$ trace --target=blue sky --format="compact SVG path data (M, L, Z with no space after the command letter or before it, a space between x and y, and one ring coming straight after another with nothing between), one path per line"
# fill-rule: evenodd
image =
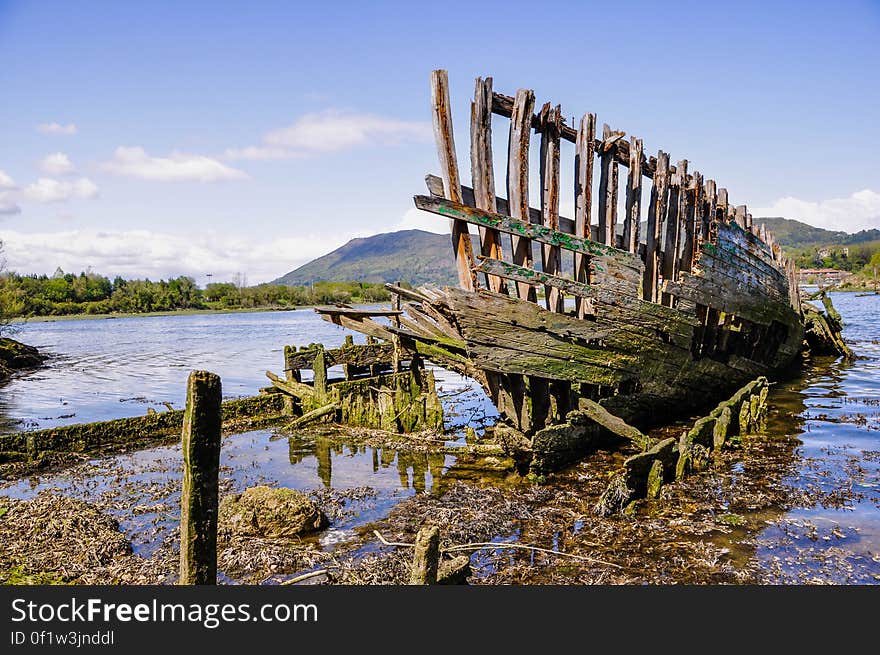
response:
M496 90L512 95L518 87L534 88L539 102L561 103L566 117L596 111L600 122L642 138L649 154L661 148L727 187L734 203L747 203L754 215L783 215L832 229L880 228L880 130L877 119L880 102L880 1L723 3L589 2L298 3L294 2L0 2L0 231L8 267L25 273L92 268L110 275L143 276L193 275L201 283L243 271L251 282L267 281L355 237L406 227L446 227L412 209L411 195L423 192L423 174L438 169L430 131L429 76L433 68L449 69L460 167L467 183L468 111L475 76L494 76ZM497 123L496 154L505 148L505 128ZM503 188L503 168L498 168L497 187Z

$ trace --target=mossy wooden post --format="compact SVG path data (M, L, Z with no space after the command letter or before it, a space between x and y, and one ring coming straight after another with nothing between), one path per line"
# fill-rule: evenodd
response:
M193 371L188 378L186 407L182 435L183 458L184 462L181 508L180 585L216 585L217 561L216 545L217 541L218 485L221 434L221 413L222 393L221 380L218 375L205 371Z
M315 399L318 404L322 405L326 403L327 395L327 369L325 355L323 346L319 344L317 350L313 363L314 381L313 385L315 393Z
M289 345L284 345L284 368L285 378L288 382L293 381L300 382L298 370L294 371L292 368L292 359L296 352L295 348ZM284 393L284 414L292 417L294 408L294 400L292 396Z
M439 528L436 526L422 527L416 536L410 579L410 585L428 585L435 584L437 580L437 573L439 562Z

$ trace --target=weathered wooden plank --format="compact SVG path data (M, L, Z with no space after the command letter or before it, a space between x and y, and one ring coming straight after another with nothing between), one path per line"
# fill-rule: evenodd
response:
M455 202L462 202L461 188L453 134L451 110L449 96L447 70L434 70L432 74L432 110L434 134L437 146L441 173L444 183L446 197ZM451 235L456 267L460 287L470 291L477 287L476 277L472 269L474 265L473 247L466 223L454 220L451 223Z
M623 249L627 250L637 255L640 238L639 231L640 227L642 182L641 166L643 141L632 136L630 144L630 157L626 195L626 214L623 235Z
M645 266L642 296L645 301L657 301L660 261L661 229L665 211L667 191L669 155L659 150L657 160L657 166L653 181L650 199L646 240L646 247Z
M703 242L710 240L710 226L716 219L716 182L711 179L705 181L704 192L704 199L703 212L701 216L701 239Z
M391 362L394 347L389 343L349 346L324 351L326 364L328 367L340 365L351 365L361 367L376 364L387 364ZM317 352L317 348L310 348L297 351L292 349L286 358L286 367L290 369L310 369Z
M274 387L286 393L302 399L312 399L315 395L315 390L310 386L299 382L284 380L270 371L266 371L266 376L272 383Z
M588 113L582 116L576 140L575 165L575 235L582 238L590 238L590 229L592 202L592 182L595 151L595 139L596 115ZM583 283L588 283L588 257L582 253L576 252L574 256L574 280ZM581 319L589 312L589 304L580 297L576 297L576 312Z
M560 170L559 131L561 124L561 109L559 105L551 108L548 102L542 111L543 123L541 134L541 167L540 165L543 226L558 232L559 224L559 178ZM542 269L551 276L555 276L561 269L561 249L557 246L542 244ZM548 284L545 288L546 309L561 313L564 309L564 299L559 287Z
M475 82L475 97L471 105L471 124L470 128L471 146L471 168L475 206L493 212L497 211L494 176L491 130L492 77L484 79L478 77ZM500 235L497 231L482 226L479 230L482 255L499 259L503 259ZM489 289L496 292L507 292L502 278L487 276L486 282Z
M713 271L704 271L695 275L685 275L681 281L672 281L664 282L664 292L699 304L713 307L714 309L739 316L757 324L768 325L774 320L787 324L797 320L790 307L762 293L759 288L719 275Z
M390 341L393 335L386 327L368 318L353 318L345 314L326 314L318 312L324 320L332 323L367 335L373 337Z
M445 199L425 196L414 196L415 205L420 209L440 215L463 220L476 225L486 225L503 232L555 246L575 252L580 252L597 257L603 256L613 260L618 264L640 272L642 268L641 261L631 253L587 239L553 230L543 226L523 222L514 218L475 209Z
M737 225L741 228L745 230L746 229L746 217L747 209L745 205L740 205L735 208L735 220Z
M535 102L534 94L531 90L519 89L513 104L510 125L507 180L510 215L513 219L524 222L529 222L529 191L528 187L529 167L529 152L533 111ZM533 266L531 243L526 235L512 234L511 242L513 253L512 258L514 263L527 267ZM536 293L533 287L526 285L517 285L517 296L536 303Z
M680 271L690 272L693 265L695 250L700 238L698 208L701 204L702 178L699 172L695 171L685 191L684 207L682 229L682 241L680 265Z
M638 447L644 449L649 448L652 442L650 438L645 435L636 428L628 424L619 417L612 414L596 402L586 398L579 399L579 410L601 426L615 434L631 441Z
M532 285L543 285L580 298L591 298L594 294L589 285L533 269L519 266L506 262L484 257L476 269L482 272L494 274L507 279Z
M672 177L669 189L669 196L666 216L662 274L664 279L671 280L676 278L679 267L679 255L681 236L682 197L685 191L687 180L687 160L678 161L675 173Z
M495 114L509 118L511 117L514 101L513 97L494 92L492 110ZM628 166L630 159L630 144L626 141L621 139L613 144L612 151L618 164ZM647 158L643 156L641 164L642 173L645 177L653 178L657 163L654 157ZM561 139L576 144L578 140L578 130L563 123L560 133ZM532 127L540 129L540 116L532 115ZM593 144L594 149L598 149L601 145L601 140L595 140Z
M728 200L728 193L726 188L720 188L717 190L716 211L716 220L720 223L727 223L728 209L729 209Z
M403 311L397 310L390 309L386 310L382 309L358 309L345 306L320 306L314 308L317 313L326 314L343 314L352 317L388 317L399 316Z
M600 172L598 218L598 240L602 243L614 246L617 210L617 163L613 150L614 144L624 136L624 132L612 131L608 125L604 123L602 144L599 150L600 160Z
M425 178L429 194L433 196L444 197L442 178L429 174ZM575 223L574 219L559 215L559 231L571 234L576 234ZM472 207L476 207L474 190L466 185L462 185L463 204ZM496 212L505 215L510 215L509 204L506 198L496 195ZM529 207L529 222L536 224L542 224L543 218L541 210L534 207ZM595 240L596 227L592 225L590 238Z

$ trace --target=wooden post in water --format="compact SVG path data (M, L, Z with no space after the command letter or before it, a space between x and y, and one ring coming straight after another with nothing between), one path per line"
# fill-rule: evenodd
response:
M313 363L313 367L314 379L313 386L315 393L316 402L322 405L325 403L327 395L327 371L326 360L323 345L318 344L317 351Z
M430 585L436 583L439 563L439 528L435 526L421 528L416 537L410 579L410 585Z
M220 376L206 371L193 371L188 378L186 406L182 433L183 467L180 530L180 585L216 585L217 563L217 546L218 482L222 419L221 415L222 389Z
M432 72L432 91L433 125L446 197L454 202L462 203L462 194L453 134L451 110L449 101L448 78L446 70L436 70ZM473 249L467 223L453 218L451 222L452 241L459 282L462 289L472 291L477 287Z
M575 168L575 236L590 239L591 208L592 200L592 181L593 163L595 151L595 137L596 115L587 113L582 117L576 139ZM574 278L577 282L588 283L588 259L585 254L578 252L574 254ZM589 303L586 298L576 297L576 309L578 318L584 318L587 312Z

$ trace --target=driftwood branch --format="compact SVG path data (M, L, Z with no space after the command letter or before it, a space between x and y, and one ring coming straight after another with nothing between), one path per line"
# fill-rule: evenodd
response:
M517 549L556 555L584 561L591 563L609 566L620 569L624 567L613 563L584 556L571 554L556 550L521 544L485 542L475 542L442 548L440 552L453 552L467 550L475 551L485 549ZM383 545L398 547L414 547L416 544L401 542L391 542L385 539L383 535L374 529L373 533Z

